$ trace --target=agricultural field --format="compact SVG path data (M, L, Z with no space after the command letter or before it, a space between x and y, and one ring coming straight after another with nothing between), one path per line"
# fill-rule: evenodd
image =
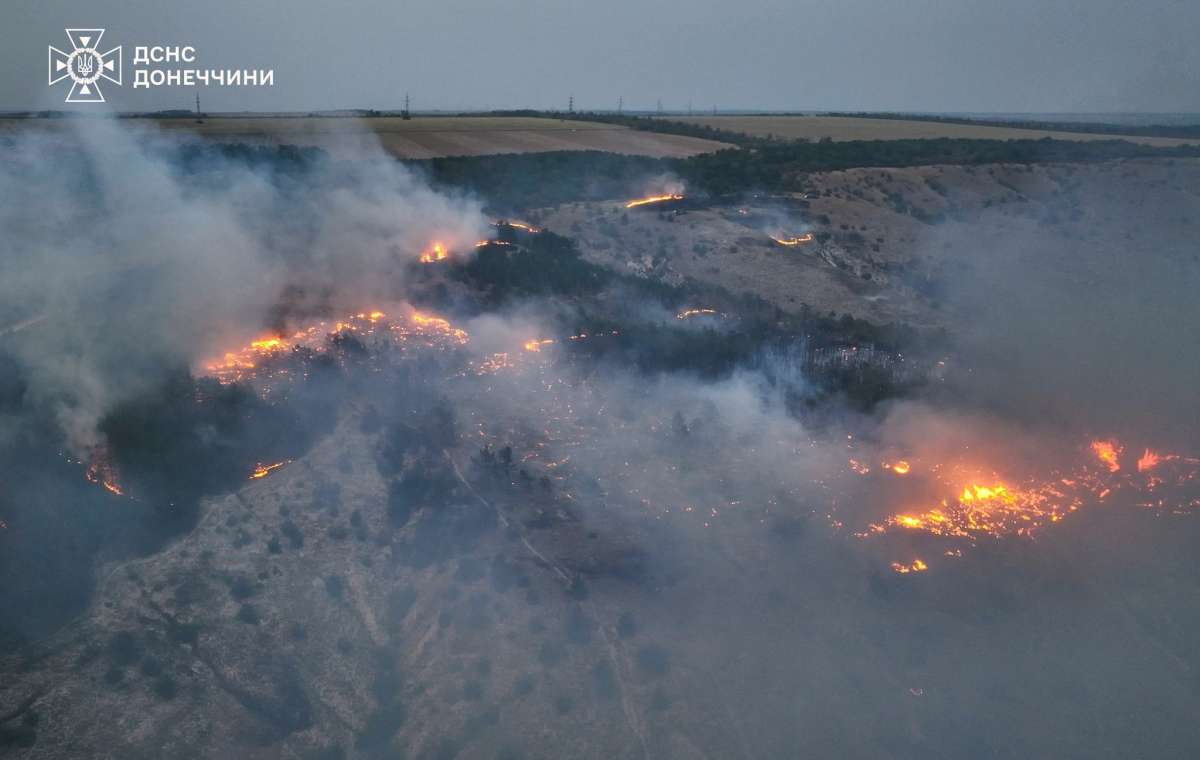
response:
M1123 139L1146 145L1167 146L1186 144L1189 140L1160 137L1117 137L1110 135L944 123L930 121L827 116L753 115L749 116L672 117L669 120L743 133L757 137L773 136L778 138L817 140L827 138L837 141L955 138L960 139L1039 139L1047 137L1056 139L1081 141Z
M169 130L192 131L205 137L222 141L257 142L322 147L341 157L351 158L368 154L377 142L394 157L407 159L574 150L592 150L655 157L685 157L729 147L718 142L691 137L643 132L608 124L525 117L459 116L415 117L409 121L396 117L359 118L342 117L249 116L205 118L201 124L190 118L150 119L128 119L132 123L152 121ZM24 119L0 119L0 135L13 127L32 123ZM35 123L59 128L54 121Z

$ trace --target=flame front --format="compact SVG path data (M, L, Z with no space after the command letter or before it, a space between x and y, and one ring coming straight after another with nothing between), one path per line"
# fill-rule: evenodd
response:
M685 197L680 194L667 194L663 195L651 196L639 199L631 200L625 204L625 208L631 208L668 201L676 201L681 200Z
M272 472L282 467L291 462L291 460L286 460L270 464L257 463L249 478L251 480L260 479L265 477Z
M1161 488L1192 488L1200 478L1200 459L1159 453L1147 447L1138 462L1137 474L1120 470L1121 444L1114 439L1089 441L1086 450L1104 465L1102 473L1083 460L1069 471L1016 481L1002 478L996 473L980 476L989 470L960 463L936 463L922 467L922 478L928 478L936 489L948 494L928 505L896 512L857 535L861 538L893 531L916 531L943 538L962 539L972 542L985 538L1028 537L1078 511L1084 504L1103 502L1119 489L1137 496L1137 506L1156 509L1200 506L1200 500L1182 490L1167 499L1157 493ZM882 466L894 474L906 474L914 470L906 459ZM850 470L865 476L871 469L850 458ZM1175 463L1170 469L1161 469L1166 462Z
M492 226L501 227L505 226L513 228L532 234L536 234L542 232L541 228L519 221L501 220L492 223Z
M998 481L989 484L971 483L965 485L953 496L942 499L936 507L888 516L882 525L875 524L870 527L875 532L883 532L891 528L922 531L937 536L976 540L985 536L1000 537L1008 535L1027 536L1047 524L1056 522L1080 507L1081 499L1054 485L1010 486Z
M252 340L239 350L227 352L219 359L209 361L201 365L204 372L225 384L248 380L263 380L288 373L287 358L300 348L313 354L329 351L329 340L340 335L354 335L360 338L403 344L414 339L421 339L428 345L463 345L470 339L466 332L452 325L445 319L413 310L406 320L389 320L386 313L375 308L349 315L332 322L322 320L298 330L289 336L265 336Z
M774 242L782 246L789 247L794 247L812 242L814 238L813 233L805 233L801 235L789 237L779 237L772 235L767 236Z

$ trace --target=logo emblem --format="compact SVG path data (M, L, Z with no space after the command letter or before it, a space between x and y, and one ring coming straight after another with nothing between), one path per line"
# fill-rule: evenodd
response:
M98 80L105 79L118 85L122 85L122 47L118 46L104 53L97 52L105 29L65 29L73 49L68 53L49 45L48 62L48 84L52 86L68 76L74 82L64 102L70 103L90 103L105 102Z

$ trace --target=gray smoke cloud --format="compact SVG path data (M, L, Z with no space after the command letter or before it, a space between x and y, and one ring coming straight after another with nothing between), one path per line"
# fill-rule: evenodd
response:
M372 299L396 298L403 286L403 268L436 238L448 246L466 248L487 230L478 202L439 194L379 150L354 164L321 159L301 178L277 177L213 156L204 157L204 180L188 177L180 162L181 152L202 147L189 139L104 118L88 118L62 131L24 130L11 139L0 162L0 225L6 232L0 244L0 295L6 326L30 323L12 346L27 370L33 401L54 406L75 447L95 445L97 421L112 404L152 385L165 365L191 364L262 329L283 298L307 299L306 307L361 309Z

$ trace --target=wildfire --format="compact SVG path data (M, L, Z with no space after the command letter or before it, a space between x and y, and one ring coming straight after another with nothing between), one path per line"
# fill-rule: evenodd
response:
M1090 447L1097 458L1107 467L1110 472L1114 473L1120 471L1120 464L1119 459L1124 450L1115 440L1109 439L1107 440L1095 440L1091 442Z
M915 559L910 563L906 564L897 562L892 562L891 567L894 572L901 574L905 574L923 572L928 569L928 565L921 559Z
M91 448L89 460L85 473L85 477L89 482L99 484L111 493L118 496L124 495L124 491L119 484L115 466L106 447L102 445Z
M271 464L258 463L249 477L250 480L262 479L272 472L284 466L293 460L285 460Z
M1137 469L1138 473L1147 472L1154 469L1163 462L1178 459L1177 455L1162 455L1147 448L1137 462Z
M329 339L341 335L354 335L365 340L388 341L394 344L401 344L413 339L423 339L427 345L463 345L470 339L466 332L453 326L445 319L413 310L406 320L389 320L386 313L378 309L362 311L332 322L319 321L295 332L289 336L274 335L256 338L239 350L225 353L222 358L202 364L203 370L224 384L255 378L261 379L287 374L287 366L280 361L299 349L318 354L329 350Z
M542 346L554 344L556 342L552 339L543 339L539 340L535 339L524 343L524 349L529 352L540 352L542 347Z
M517 229L532 234L536 234L542 232L541 228L536 227L523 222L517 221L500 220L492 223L492 226L501 227L505 226Z
M1200 500L1181 492L1166 500L1155 493L1162 488L1190 488L1200 479L1200 459L1159 453L1146 447L1137 464L1137 473L1122 472L1119 461L1124 447L1114 439L1090 441L1086 449L1105 466L1099 474L1084 461L1070 471L1016 481L1004 478L985 469L959 464L932 464L916 483L927 479L946 496L929 498L932 504L891 514L880 523L869 524L868 530L855 534L861 538L893 531L917 531L943 538L976 541L985 537L1032 536L1045 527L1058 522L1090 502L1104 502L1118 489L1150 497L1136 502L1141 507L1160 509L1185 505L1200 506ZM883 464L883 469L902 475L912 471L907 461L901 460ZM864 476L870 469L853 458L849 468ZM1167 469L1166 462L1176 463Z
M448 258L448 254L444 245L440 242L434 242L429 250L421 254L419 258L419 263L431 263L444 260Z
M676 201L681 200L685 197L680 194L664 194L666 195L651 196L639 199L631 200L625 204L625 208L633 208L651 204L659 203L669 201Z
M789 247L794 247L812 242L814 238L813 233L805 233L801 235L790 237L778 237L771 235L767 236L774 242L782 246Z
M1011 487L998 482L991 485L969 484L955 496L943 499L939 506L914 513L903 513L888 517L883 526L872 525L872 531L882 532L890 528L917 530L939 536L975 540L984 536L1000 537L1007 535L1027 536L1046 524L1059 521L1065 515L1078 509L1081 503L1080 499L1051 486Z
M714 315L717 313L714 309L708 308L694 308L692 309L686 309L678 313L675 317L679 320L683 320L697 316Z
M863 463L855 459L851 458L849 461L849 466L852 471L859 475L866 475L870 473L870 467Z

